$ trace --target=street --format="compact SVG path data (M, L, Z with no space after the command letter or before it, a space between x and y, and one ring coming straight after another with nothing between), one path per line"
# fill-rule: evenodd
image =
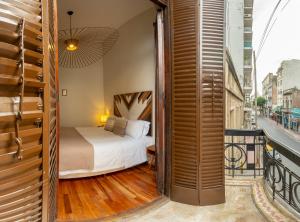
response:
M271 138L277 141L286 146L295 153L297 153L300 157L300 136L296 135L292 133L288 132L280 126L277 126L276 122L272 120L265 118L258 118L258 129L262 129L266 130L264 131L269 134ZM300 175L300 167L297 165L293 163L282 155L281 154L282 163L287 167L298 175Z
M295 136L292 136L292 134L286 132L286 130L282 129L282 127L277 126L276 122L266 118L258 118L258 129L264 129L271 137L273 139L285 145L290 149L292 150L300 156L300 135L299 137Z

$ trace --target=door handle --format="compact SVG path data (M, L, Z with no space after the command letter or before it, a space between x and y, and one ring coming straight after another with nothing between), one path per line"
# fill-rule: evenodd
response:
M16 143L18 148L17 149L16 153L15 154L15 155L18 160L22 160L23 159L22 150L22 139L20 137L16 137L15 140Z
M22 138L19 136L20 126L21 121L22 123L23 113L23 107L24 91L25 83L24 79L25 69L24 63L25 59L24 50L24 36L25 20L22 18L19 23L18 30L19 37L20 41L19 44L20 50L18 62L19 82L18 86L19 86L19 109L16 115L15 128L15 141L17 145L17 150L15 154L15 156L18 160L22 160L23 159L22 150L23 146L22 142Z

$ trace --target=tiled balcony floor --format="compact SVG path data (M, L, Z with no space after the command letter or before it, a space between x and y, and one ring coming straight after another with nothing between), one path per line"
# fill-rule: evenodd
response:
M259 211L256 207L254 203L251 195L252 191L250 186L226 186L226 203L221 205L204 207L199 207L186 205L170 201L165 204L157 209L153 209L148 212L146 212L142 215L136 215L130 218L120 220L120 221L133 222L137 221L150 222L263 222L267 221L264 217Z
M215 206L209 206L205 207L193 206L178 203L165 199L151 206L117 218L111 218L107 221L120 222L300 222L300 218L297 218L285 210L281 211L274 206L269 200L264 190L262 178L255 179L236 179L226 178L226 203Z

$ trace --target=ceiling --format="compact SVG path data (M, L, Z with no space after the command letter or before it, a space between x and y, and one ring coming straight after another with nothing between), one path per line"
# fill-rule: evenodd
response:
M118 28L134 17L147 10L155 5L149 1L151 0L58 0L58 16L59 30L66 29L69 27L69 17L66 12L70 10L74 11L74 14L72 18L72 23L74 28L79 27L107 27Z

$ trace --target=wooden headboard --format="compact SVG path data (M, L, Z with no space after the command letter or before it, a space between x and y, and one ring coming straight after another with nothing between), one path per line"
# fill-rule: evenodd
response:
M152 99L152 91L144 91L142 92L130 93L124 94L114 95L114 115L118 117L123 117L127 119L134 120L143 120L147 121L151 123L151 126L149 131L149 135L153 134L152 133L152 112L153 108Z

